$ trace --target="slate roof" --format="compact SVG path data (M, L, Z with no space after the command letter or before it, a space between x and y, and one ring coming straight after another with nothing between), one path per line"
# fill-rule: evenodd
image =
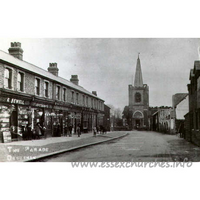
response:
M25 69L38 75L41 76L45 77L54 81L56 81L67 86L68 86L73 89L77 90L86 94L88 94L88 95L101 100L104 101L104 100L100 98L88 91L84 88L69 81L61 77L57 76L54 75L46 70L43 69L37 66L27 62L19 59L1 50L0 51L0 60L2 60L17 66L21 68Z
M188 96L188 93L178 93L174 95L173 96L173 106L175 107L183 100Z

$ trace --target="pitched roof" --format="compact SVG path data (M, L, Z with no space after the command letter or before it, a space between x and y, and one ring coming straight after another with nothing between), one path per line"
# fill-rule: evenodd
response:
M87 94L95 98L97 98L104 101L104 100L94 95L90 92L88 91L84 88L69 81L61 77L57 76L54 75L46 70L43 69L37 66L27 62L19 59L5 52L0 50L0 60L2 60L15 65L21 68L25 69L38 75L43 76L54 81L56 81L60 83L70 87L74 89Z
M173 106L175 107L183 100L188 96L188 93L178 93L174 95L173 96Z

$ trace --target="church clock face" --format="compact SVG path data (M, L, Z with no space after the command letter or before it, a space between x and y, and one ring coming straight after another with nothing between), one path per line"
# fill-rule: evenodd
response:
M140 101L141 103L141 94L138 92L136 92L135 95L135 102L139 103Z

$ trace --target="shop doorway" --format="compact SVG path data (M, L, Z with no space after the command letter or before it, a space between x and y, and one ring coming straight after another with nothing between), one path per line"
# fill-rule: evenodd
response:
M13 110L10 117L10 121L11 133L11 139L13 140L17 140L18 137L17 132L17 128L18 124L17 121L18 123L17 112L15 109L14 112Z

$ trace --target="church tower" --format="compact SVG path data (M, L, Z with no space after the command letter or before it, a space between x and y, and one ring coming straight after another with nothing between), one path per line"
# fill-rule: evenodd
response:
M135 78L134 83L134 87L133 85L129 85L129 109L132 113L132 117L131 121L132 129L148 129L149 127L148 117L149 105L149 88L147 84L143 84L142 72L141 67L140 59L138 53L138 56L136 68Z

